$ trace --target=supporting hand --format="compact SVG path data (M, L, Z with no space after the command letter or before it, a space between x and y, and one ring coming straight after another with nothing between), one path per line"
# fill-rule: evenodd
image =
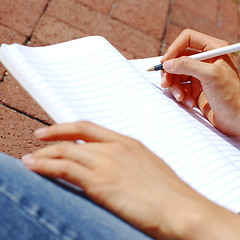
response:
M148 234L154 238L169 239L190 239L185 237L191 234L199 236L206 224L206 220L216 224L219 220L213 219L214 213L217 212L219 217L222 212L229 214L229 213L206 199L196 192L180 179L159 157L154 154L138 141L111 131L89 122L79 122L75 123L56 125L40 130L36 132L39 139L50 141L63 140L65 141L39 150L30 155L23 157L23 161L28 168L36 172L50 177L61 178L83 188L88 196L94 201ZM83 144L78 144L73 141L81 139L87 142ZM198 226L199 234L194 228Z

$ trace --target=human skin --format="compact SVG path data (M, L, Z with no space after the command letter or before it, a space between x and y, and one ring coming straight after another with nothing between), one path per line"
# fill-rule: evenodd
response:
M26 167L36 172L50 177L61 178L83 188L91 199L139 229L156 239L213 240L227 239L232 240L239 239L240 233L240 217L233 213L213 203L202 196L184 182L168 167L164 161L154 154L138 141L101 127L92 123L83 121L74 123L60 124L37 130L35 133L38 139L49 141L62 141L23 157L23 161ZM163 58L164 66L166 72L161 85L167 87L180 102L191 107L196 103L214 125L227 134L239 135L240 130L237 124L238 118L239 104L237 96L239 92L239 81L237 70L232 61L231 56L226 56L205 62L199 62L186 57L177 57L187 54L186 49L190 47L196 50L208 50L226 45L226 42L186 29L171 46ZM81 139L87 143L77 145L75 141ZM175 57L174 61L166 61Z
M240 126L239 122L240 114L240 99L239 95L240 91L240 81L237 67L235 65L231 54L215 58L202 62L192 59L183 55L189 55L189 48L191 48L191 54L200 51L207 51L228 45L227 42L209 36L189 29L183 31L175 41L171 45L162 59L163 65L166 72L161 83L162 87L169 89L177 101L181 102L189 107L194 107L196 103L203 113L214 126L227 135L233 135L240 136Z
M111 131L89 122L77 122L73 123L55 125L36 131L36 135L40 140L51 141L61 140L62 142L44 148L24 157L23 162L27 168L36 172L50 177L61 178L82 188L91 199L155 239L212 239L239 239L240 233L239 225L240 221L239 217L233 213L222 208L208 200L195 191L184 182L159 158L138 141ZM83 144L74 143L79 138L87 142Z

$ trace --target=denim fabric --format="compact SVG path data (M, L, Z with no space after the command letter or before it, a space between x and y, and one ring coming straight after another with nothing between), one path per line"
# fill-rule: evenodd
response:
M35 240L72 240L76 239L89 240L94 239L115 240L126 239L149 240L150 238L102 208L98 206L85 197L83 193L72 188L54 182L25 169L21 161L7 155L0 153L0 240L26 240L30 239Z

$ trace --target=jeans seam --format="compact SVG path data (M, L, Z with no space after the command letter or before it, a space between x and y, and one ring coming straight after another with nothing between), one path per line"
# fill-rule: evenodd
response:
M66 234L63 235L57 228L57 227L52 224L47 223L44 218L41 218L31 212L31 210L29 209L16 198L15 197L15 196L11 194L3 188L0 188L0 193L3 195L15 204L19 209L21 211L25 214L31 217L33 220L46 229L58 239L66 240L70 240L74 239L70 236L66 236ZM51 227L54 227L56 230L51 229Z

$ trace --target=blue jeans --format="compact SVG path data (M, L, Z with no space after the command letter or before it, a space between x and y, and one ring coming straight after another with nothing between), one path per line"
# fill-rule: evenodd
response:
M20 161L7 155L0 153L0 240L8 240L12 239L17 240L42 240L73 240L77 239L88 240L94 239L115 240L126 239L149 240L150 238L104 209L98 206L85 197L83 192L64 184L47 179L26 169Z

